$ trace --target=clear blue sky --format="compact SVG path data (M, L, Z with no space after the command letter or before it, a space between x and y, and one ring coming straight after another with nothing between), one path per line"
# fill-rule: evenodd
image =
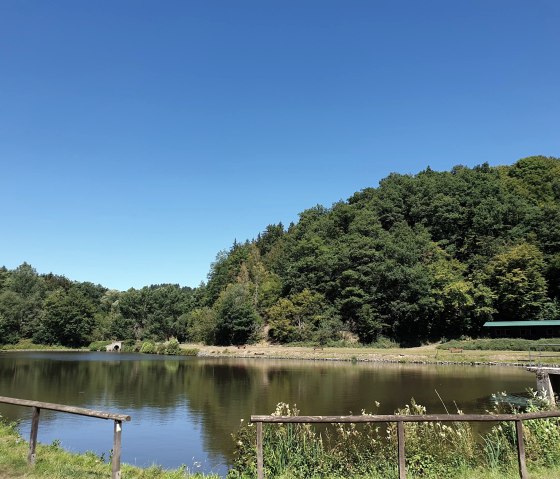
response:
M118 289L168 282L194 286L204 279L217 252L247 238L253 238L270 223L296 221L300 211L317 204L329 205L377 182L390 172L415 173L428 166L442 171L458 164L510 164L522 157L537 154L560 156L560 8L559 0L379 1L284 0L280 1L2 0L0 4L0 263L12 268L27 260L41 273L52 272Z

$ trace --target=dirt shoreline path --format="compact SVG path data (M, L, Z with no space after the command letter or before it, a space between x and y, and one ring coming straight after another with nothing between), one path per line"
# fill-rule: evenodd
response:
M350 347L328 347L322 348L287 346L264 344L225 347L190 344L180 346L184 348L199 348L198 357L219 357L285 359L337 361L430 364L500 365L524 367L529 366L534 358L530 358L528 351L501 351L459 350L454 352L437 348L435 344L411 348L400 348L378 349L363 347L354 348ZM550 366L555 365L560 365L560 353L547 353L546 357L542 357L540 361Z

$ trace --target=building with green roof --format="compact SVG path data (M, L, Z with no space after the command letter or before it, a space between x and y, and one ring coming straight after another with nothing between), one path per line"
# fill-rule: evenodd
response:
M538 321L494 321L486 322L483 326L484 330L492 337L502 337L517 338L536 339L543 338L560 337L560 320L542 320Z

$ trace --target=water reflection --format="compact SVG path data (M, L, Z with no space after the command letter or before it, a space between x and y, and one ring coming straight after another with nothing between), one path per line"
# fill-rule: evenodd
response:
M216 359L174 358L120 353L89 353L28 352L0 354L0 395L31 399L127 413L132 416L132 422L125 424L123 436L123 461L140 465L160 464L170 468L186 463L191 469L223 472L232 452L231 433L238 427L240 419L255 414L269 414L280 401L297 405L302 414L338 415L365 410L388 414L403 406L413 397L431 412L445 412L435 389L452 410L454 401L464 412L478 412L487 408L489 394L499 391L521 393L534 385L534 376L520 369L500 367L434 366L387 364L355 364L318 361L287 361L256 359ZM66 448L81 451L90 450L108 455L112 439L112 424L107 421L46 412L41 421L39 440L46 443L58 438ZM1 405L0 413L8 418L22 420L22 432L27 435L30 413L28 409ZM381 403L380 409L374 409L375 400Z

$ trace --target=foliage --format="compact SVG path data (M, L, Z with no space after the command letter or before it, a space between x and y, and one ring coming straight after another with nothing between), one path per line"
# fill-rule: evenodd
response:
M70 288L67 292L63 290L58 290L52 293L45 299L44 308L44 317L33 337L36 342L47 344L59 344L69 346L82 346L88 344L94 325L95 306L78 288Z
M490 167L487 163L471 168L460 166L439 173L428 168L415 175L392 173L375 188L367 188L329 207L318 205L301 212L298 221L289 225L271 224L252 241L238 242L218 254L209 271L207 283L194 289L166 283L116 292L90 282L76 282L52 273L41 275L26 262L14 269L0 268L0 342L12 344L29 339L46 344L84 345L90 342L114 339L163 342L173 339L211 344L237 344L259 340L267 330L271 340L281 343L302 342L329 344L347 333L356 336L362 344L372 344L381 336L406 346L445 338L478 337L485 321L557 319L560 315L560 158L538 156L521 159L511 166Z
M525 242L507 248L492 258L485 272L487 277L486 281L496 294L495 307L497 311L495 316L495 320L529 320L542 318L547 300L547 286L544 274L544 262L542 252L535 246Z
M164 343L156 343L152 341L147 341L142 344L138 351L147 354L170 355L192 356L196 356L199 350L195 348L183 349L180 346L179 341L175 338L171 338L171 340ZM132 351L136 351L135 347Z
M523 429L527 463L543 467L550 467L560 464L560 418L547 418L545 419L523 421ZM487 463L491 468L502 468L517 461L516 446L517 442L515 424L511 422L505 422L493 427L491 431L484 438L484 450ZM534 392L524 412L535 412L550 409L550 404L539 396L537 392ZM503 400L505 393L494 394L494 413L515 413L520 411Z
M335 326L327 330L328 325L336 322L333 309L325 300L324 295L305 289L303 291L286 298L281 299L267 310L266 314L270 328L269 335L273 340L282 343L312 341L317 340L322 344L333 338L341 328Z
M379 425L375 423L358 424L336 424L329 428L317 430L308 424L281 424L263 424L263 448L265 476L276 478L340 478L345 477L378 478L397 478L397 424ZM439 422L405 423L405 444L407 477L422 478L453 478L478 477L467 475L467 471L475 471L480 477L515 477L516 453L515 426L510 422L495 426L479 440L468 422L443 423ZM530 469L557 470L560 465L560 424L558 418L524 421L526 456ZM255 425L243 423L233 437L236 446L233 465L227 477L233 479L257 476L254 445L256 438ZM395 413L401 415L426 415L426 409L413 401ZM298 415L297 408L280 403L273 414L283 416ZM548 406L535 398L526 409L530 412L543 409ZM497 401L493 413L506 412Z
M547 344L560 344L560 338L549 338L536 340L532 340L517 338L480 338L482 339L464 340L452 340L438 345L438 349L445 349L458 348L468 350L490 350L527 351L531 350L536 351L560 351L560 347L556 346L547 346Z
M107 346L111 344L111 341L94 341L89 344L88 349L91 351L105 351Z
M151 341L147 341L142 344L142 346L140 350L141 353L150 354L154 354L157 352L155 343Z
M0 349L5 350L53 350L67 350L68 348L64 346L58 345L52 345L38 344L34 343L31 339L20 339L17 343L11 344L6 344L0 345Z
M257 337L261 320L254 307L249 289L245 284L239 283L235 283L227 286L216 302L215 308L217 320L215 342L220 345L239 345L254 341Z
M380 349L384 349L399 348L400 346L398 343L391 339L383 336L378 336L378 338L374 342L367 346L374 348Z
M186 316L187 340L194 342L198 342L206 344L213 344L215 340L216 322L216 312L212 309L207 307L203 307L192 310Z
M165 350L165 354L170 355L177 355L181 353L179 342L176 338L171 338L171 339L166 345Z
M179 354L185 356L197 356L199 352L199 349L197 348L182 348Z

